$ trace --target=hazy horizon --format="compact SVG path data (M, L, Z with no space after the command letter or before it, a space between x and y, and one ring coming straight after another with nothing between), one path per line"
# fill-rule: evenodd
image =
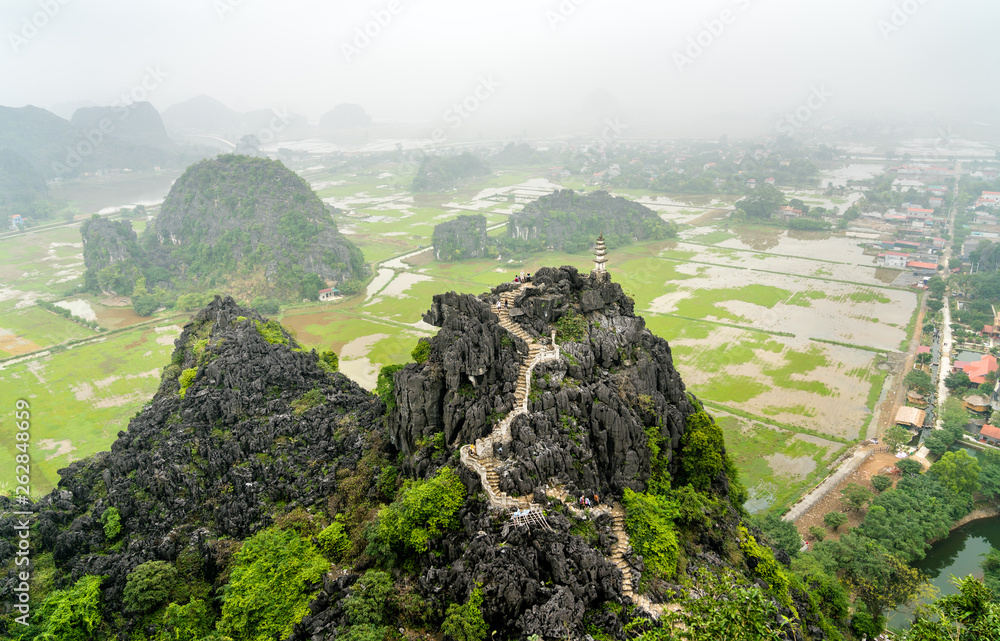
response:
M16 107L32 104L70 116L73 105L105 105L142 95L160 111L204 93L241 112L267 108L305 115L313 123L339 103L359 103L378 121L412 122L461 132L468 139L479 133L535 136L566 128L597 129L613 122L623 132L696 137L792 132L843 117L883 120L914 118L944 126L977 120L985 137L996 137L989 115L1000 105L1000 87L982 77L1000 58L992 38L1000 7L964 0L954 2L850 0L820 5L781 0L729 0L708 4L673 6L645 1L565 0L539 3L517 0L493 7L443 0L365 2L346 7L305 0L292 7L262 0L183 0L163 6L128 5L106 0L78 4L69 0L13 0L6 5L0 24L5 40L0 67L6 82L0 92L0 105Z

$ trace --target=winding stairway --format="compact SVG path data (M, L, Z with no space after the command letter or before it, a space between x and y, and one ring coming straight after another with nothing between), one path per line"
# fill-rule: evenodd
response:
M535 286L527 282L517 289L500 294L501 307L491 307L499 318L499 324L510 333L525 341L528 346L528 356L520 364L514 400L514 409L503 418L491 434L476 441L474 457L471 444L464 445L460 450L461 462L478 475L492 509L512 509L515 515L542 514L542 507L533 501L534 496L514 497L500 490L498 469L499 461L494 455L498 446L509 446L511 441L510 428L515 417L528 414L528 393L530 389L532 371L538 363L560 359L560 349L553 338L552 345L547 347L540 344L527 332L510 318L509 309L520 292ZM551 490L546 493L563 501L571 512L579 518L595 518L602 514L610 514L612 521L612 533L617 539L609 559L623 575L623 595L658 619L664 608L635 593L636 581L631 567L624 558L630 546L625 529L625 510L619 503L591 508L585 511L575 507L564 491L560 493Z

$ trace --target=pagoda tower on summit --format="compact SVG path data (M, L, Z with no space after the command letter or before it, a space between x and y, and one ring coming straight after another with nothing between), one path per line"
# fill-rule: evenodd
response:
M594 248L594 268L593 272L600 277L601 277L607 273L606 267L607 259L605 242L603 238L603 234L601 234L596 241Z

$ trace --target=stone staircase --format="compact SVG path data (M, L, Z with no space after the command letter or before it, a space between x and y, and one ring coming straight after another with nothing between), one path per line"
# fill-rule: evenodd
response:
M542 507L532 501L535 496L513 497L499 489L498 459L493 455L498 446L509 446L511 440L510 427L515 417L528 413L528 395L530 388L532 371L538 363L560 358L560 347L555 344L554 335L551 348L543 346L509 317L508 309L522 290L534 287L528 282L519 288L500 294L501 308L492 308L499 318L499 324L510 333L524 340L528 347L528 357L521 362L515 391L514 408L498 425L489 436L477 440L475 444L477 455L473 457L471 444L464 445L460 451L462 463L479 476L492 508L499 509L512 509L542 513ZM601 514L610 514L612 518L612 532L617 541L609 559L623 574L623 595L658 619L665 608L635 593L636 583L631 567L624 558L630 546L625 527L625 510L619 503L591 508L588 513L575 507L564 491L560 495L549 491L548 495L558 497L578 518L594 518Z

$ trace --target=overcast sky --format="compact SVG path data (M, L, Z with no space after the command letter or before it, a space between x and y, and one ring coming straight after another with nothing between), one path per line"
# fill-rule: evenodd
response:
M375 118L435 123L456 117L448 108L479 92L477 109L460 117L473 127L495 124L538 130L548 123L601 121L612 116L622 124L667 123L672 134L714 135L741 129L768 133L785 113L814 114L813 121L861 111L872 115L986 113L1000 106L998 26L1000 3L993 0L725 0L721 1L643 0L383 0L358 2L299 0L4 0L0 15L0 105L49 107L81 101L109 104L146 81L149 100L160 110L204 92L239 111L268 107L301 113L313 120L340 102L360 102ZM357 41L357 28L376 35ZM25 20L44 25L26 27Z

